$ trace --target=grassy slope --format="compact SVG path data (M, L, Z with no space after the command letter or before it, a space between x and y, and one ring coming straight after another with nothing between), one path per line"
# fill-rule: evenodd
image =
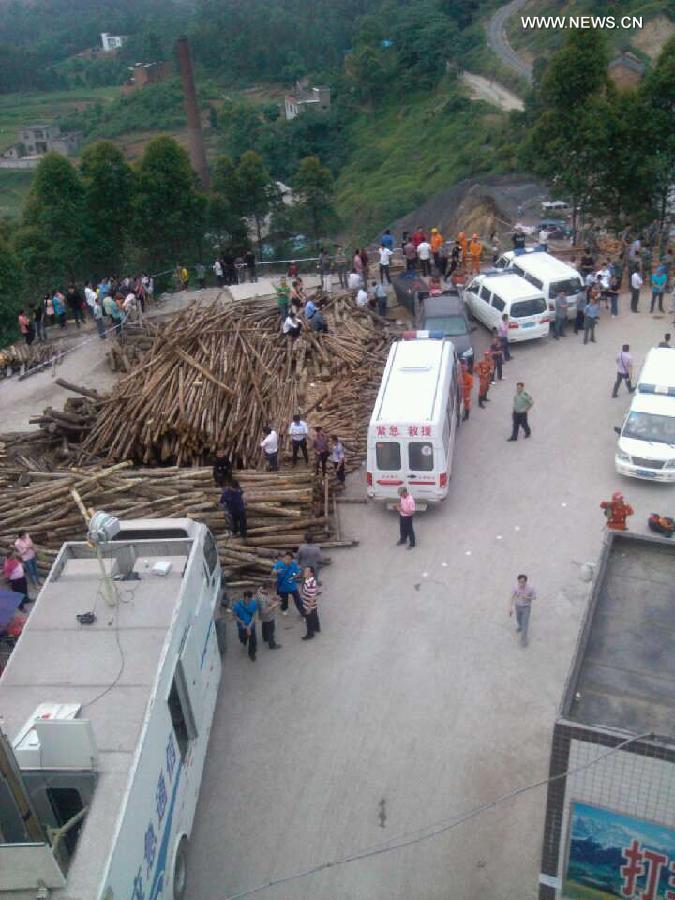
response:
M33 177L33 171L10 171L0 169L0 218L15 218L19 216L25 200L29 192Z
M432 195L459 180L483 172L500 173L513 167L505 131L507 117L486 104L458 100L455 88L446 84L434 93L423 95L404 104L397 102L373 115L364 113L356 119L352 128L355 149L351 161L341 173L337 182L338 209L348 237L357 241L371 236L386 224L411 210Z

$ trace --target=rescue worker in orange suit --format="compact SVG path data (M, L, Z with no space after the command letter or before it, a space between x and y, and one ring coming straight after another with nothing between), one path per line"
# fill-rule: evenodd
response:
M443 236L435 226L431 231L430 245L435 265L438 272L441 272L442 266L440 254L440 251L444 241Z
M476 233L474 233L468 248L471 259L471 268L472 274L480 274L480 262L483 249L483 246Z
M613 493L611 501L605 501L601 502L600 506L604 511L606 518L606 525L607 529L621 531L627 530L626 521L627 517L634 514L633 508L625 502L622 492L618 491Z
M465 234L463 231L458 234L457 241L459 243L461 250L461 264L463 268L466 264L467 258L468 242Z
M462 392L464 409L463 416L463 421L465 421L469 418L472 402L473 376L469 369L467 361L462 361Z
M492 358L489 349L474 368L479 377L479 381L478 404L480 408L484 408L485 402L489 402L487 397L492 377Z

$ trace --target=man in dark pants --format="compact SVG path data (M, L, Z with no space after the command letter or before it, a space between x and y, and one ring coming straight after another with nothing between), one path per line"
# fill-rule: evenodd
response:
M589 302L584 309L584 336L583 343L587 345L590 335L590 341L595 342L594 332L599 316L599 305L596 297L592 295Z
M275 640L275 610L280 606L280 601L273 598L264 588L260 588L257 593L256 598L261 625L262 641L268 644L269 649L280 649L281 645L277 644Z
M225 489L222 494L220 500L220 504L226 508L230 516L232 531L233 535L239 535L243 538L246 538L247 526L245 505L243 497L243 491L237 481L233 480Z
M292 450L292 463L294 467L297 462L299 452L302 452L305 463L308 464L307 436L309 432L307 424L301 418L299 414L293 415L293 420L289 428L288 433L291 438Z
M514 397L512 418L513 420L513 428L511 437L506 440L511 441L516 441L520 427L522 427L526 438L531 437L531 430L528 421L528 412L532 406L534 401L530 394L524 390L524 383L518 382L516 386L516 393Z
M416 507L414 499L405 487L401 487L398 492L400 499L399 503L396 508L399 513L400 534L400 538L397 544L402 545L409 541L408 549L415 548L416 542L413 526L413 519Z
M248 648L248 656L251 661L255 661L257 649L257 639L255 623L255 617L258 610L258 602L254 599L251 591L245 591L243 600L240 600L235 603L232 609L237 625L239 639L242 645Z
M277 579L277 593L281 599L281 607L282 615L287 615L289 596L292 596L298 612L304 617L302 603L298 589L298 584L302 577L302 571L290 552L286 552L274 565L272 570Z
M622 381L625 381L627 390L631 394L635 392L635 387L633 387L631 382L633 367L633 361L629 345L624 343L616 359L617 371L616 378L612 392L612 398L618 397L618 391Z
M321 467L321 475L326 476L326 467L329 454L329 449L328 440L321 426L317 426L315 430L315 437L313 441L313 446L316 456L316 464L315 471L318 476Z

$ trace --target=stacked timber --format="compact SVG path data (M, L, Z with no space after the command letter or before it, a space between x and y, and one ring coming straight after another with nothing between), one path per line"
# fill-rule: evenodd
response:
M0 378L7 377L21 370L27 371L41 365L48 363L56 355L57 351L54 345L50 343L35 342L30 345L24 344L14 344L0 350Z
M47 470L28 457L0 466L0 555L4 556L22 529L29 531L37 548L39 568L46 573L64 541L86 539L86 526L70 491L77 490L86 508L105 511L122 519L153 517L189 517L206 524L216 538L225 576L230 583L243 584L269 576L273 559L280 551L298 547L307 532L324 545L332 538L326 489L306 469L287 473L236 472L247 504L248 532L246 539L230 535L228 522L218 503L221 491L214 483L211 468L134 468L128 460L111 466Z
M100 405L95 426L83 444L86 455L111 460L131 459L141 465L203 465L220 446L244 468L259 466L262 461L259 445L265 424L279 431L282 457L288 449L287 429L294 413L302 414L313 428L320 425L343 440L350 462L358 462L371 403L376 393L393 330L370 311L355 308L348 294L328 299L323 310L330 333L318 335L306 329L295 342L281 333L278 312L274 300L241 301L205 307L193 305L164 324L155 325L152 346Z

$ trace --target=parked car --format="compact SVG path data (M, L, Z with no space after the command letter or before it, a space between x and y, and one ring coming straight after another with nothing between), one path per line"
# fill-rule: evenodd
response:
M474 359L474 351L470 333L476 330L476 326L469 323L463 300L459 296L456 290L449 290L439 295L420 297L415 317L415 326L417 330L442 333L444 337L451 339L459 359L464 360L471 366Z
M416 272L404 272L392 278L392 284L398 303L408 310L414 318L416 313L418 294L428 294L429 290L429 286L425 279Z
M484 274L474 277L463 291L463 299L470 314L485 325L490 331L498 326L504 314L508 315L509 343L547 336L549 332L549 315L546 302L542 291L520 276L509 271Z
M542 219L535 228L535 234L544 228L547 232L550 239L568 239L571 235L571 230L564 220L557 219Z

